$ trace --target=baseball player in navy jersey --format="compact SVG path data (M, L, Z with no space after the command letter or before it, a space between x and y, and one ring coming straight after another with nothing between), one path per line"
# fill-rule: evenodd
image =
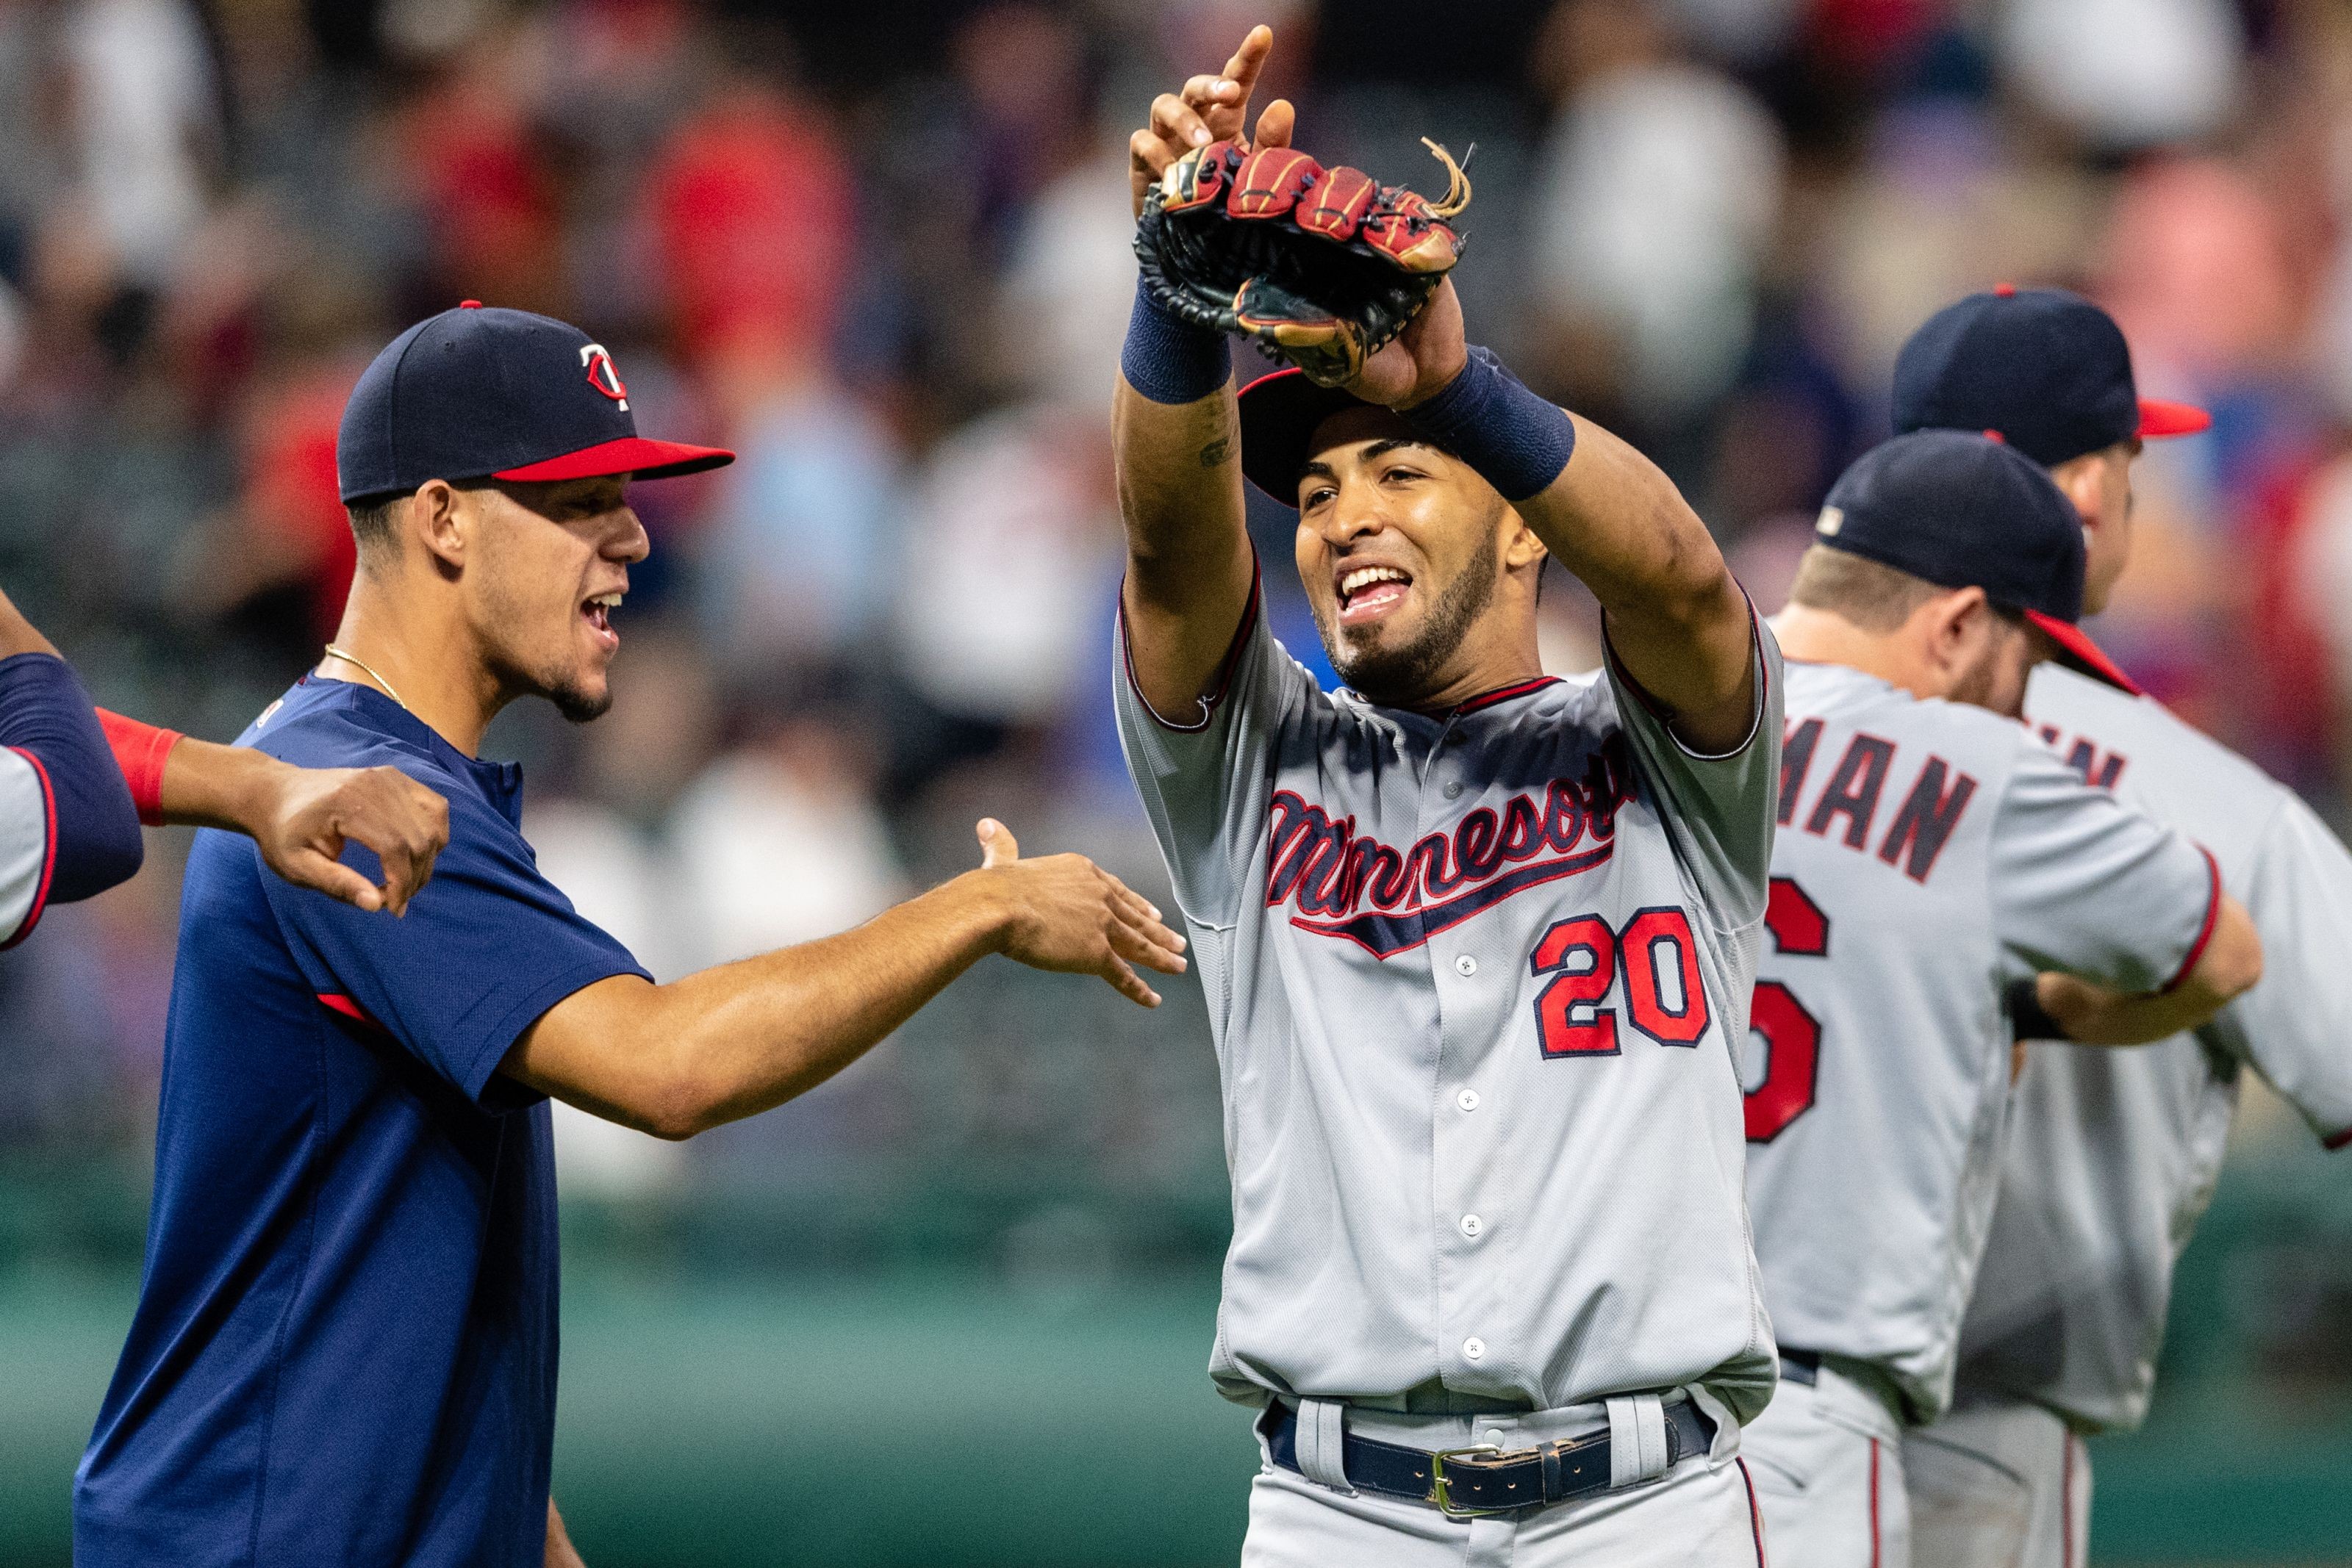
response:
M1776 1364L1745 1225L1738 1063L1765 894L1780 737L1779 656L1702 525L1663 475L1619 439L1539 400L1465 340L1451 285L1344 390L1279 372L1234 393L1224 340L1173 319L1139 293L1115 398L1116 450L1129 549L1114 683L1124 748L1195 944L1221 1065L1234 1226L1210 1371L1223 1395L1263 1410L1244 1564L1741 1564L1761 1559L1738 1432L1769 1399ZM1244 513L1244 479L1298 512L1294 560L1344 691L1326 693L1267 631ZM1160 98L1131 144L1138 192L1189 148L1239 132L1272 37L1257 28L1222 71ZM1544 678L1535 645L1537 578L1548 554L1581 577L1605 609L1607 670L1580 683ZM1257 146L1287 146L1292 113L1276 101L1255 122Z
M2210 859L2188 839L2085 782L2017 722L2032 665L2050 656L2105 677L2113 669L2078 629L2085 550L2072 507L2032 461L1982 434L1935 431L1899 436L1860 458L1833 486L1776 629L1788 655L1787 716L1767 932L1750 1019L1759 1043L1747 1101L1749 1207L1782 1363L1780 1391L1746 1440L1775 1557L1808 1568L1901 1568L1910 1561L1902 1464L1904 1429L1937 1417L1948 1400L1960 1324L1993 1205L2012 1061L2008 987L2054 970L2045 1004L2078 1039L2113 1045L2151 1040L2200 1022L2259 977L2262 948L2245 912L2223 893Z
M1906 1467L1921 1561L1959 1568L2078 1568L2086 1562L2091 1478L2080 1435L2136 1427L2148 1406L2174 1266L2213 1189L2242 1071L2256 1071L2289 1100L2331 1148L2352 1139L2352 856L2293 793L2121 681L2093 681L2054 665L2036 672L2025 699L2030 723L2084 778L2193 837L2215 856L2224 883L2250 910L2266 955L2264 982L2199 1028L2140 1052L2031 1049L2018 1085L1991 1234L1962 1334L1955 1409L1906 1441ZM2192 434L2208 423L2200 410L2138 399L2126 340L2103 310L2068 292L2003 288L1959 301L1925 324L1898 357L1894 400L1898 425L1998 429L2012 448L2044 465L2075 506L2087 536L2086 611L2103 608L2129 556L2132 463L2142 437Z
M400 911L431 873L432 862L446 837L446 805L432 791L389 768L316 770L293 768L256 753L212 745L95 709L69 665L4 594L0 594L0 951L29 936L49 905L83 899L130 879L143 862L141 822L214 826L246 832L276 873L365 909ZM376 883L338 861L346 840L365 844L378 855L383 881Z
M1180 972L1181 943L1146 902L1076 855L1023 861L1009 831L982 822L983 865L847 933L658 985L544 880L522 835L520 770L476 756L486 725L510 700L538 695L581 722L607 707L628 570L649 549L625 486L725 463L728 453L639 436L612 355L576 329L541 316L467 305L410 328L369 366L343 413L336 456L361 562L339 635L320 663L257 719L244 744L296 764L390 766L447 798L450 832L433 880L398 921L374 919L262 874L250 845L200 832L188 863L158 1125L155 1189L139 1307L75 1484L75 1561L84 1566L377 1563L497 1568L578 1564L549 1490L557 1364L557 1235L548 1096L658 1135L677 1138L775 1106L840 1071L987 953L1101 977L1142 1004L1159 1000L1136 968Z

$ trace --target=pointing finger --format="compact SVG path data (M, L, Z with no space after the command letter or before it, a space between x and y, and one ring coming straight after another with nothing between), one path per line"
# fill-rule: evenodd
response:
M1223 77L1236 84L1244 98L1253 87L1271 50L1274 39L1270 27L1261 24L1252 28L1223 68Z

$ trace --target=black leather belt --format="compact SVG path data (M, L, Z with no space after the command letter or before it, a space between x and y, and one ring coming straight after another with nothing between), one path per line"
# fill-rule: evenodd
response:
M1780 1375L1783 1380L1806 1386L1814 1386L1817 1383L1822 1358L1816 1353L1799 1349L1783 1347L1780 1352Z
M1433 1452L1344 1434L1340 1453L1348 1483L1358 1489L1432 1505L1455 1518L1500 1513L1580 1499L1608 1490L1612 1474L1612 1438L1606 1428L1579 1438L1501 1453L1485 1447ZM1715 1424L1688 1399L1664 1407L1667 1466L1711 1448ZM1257 1426L1276 1465L1303 1474L1296 1456L1297 1414L1279 1399L1271 1402Z

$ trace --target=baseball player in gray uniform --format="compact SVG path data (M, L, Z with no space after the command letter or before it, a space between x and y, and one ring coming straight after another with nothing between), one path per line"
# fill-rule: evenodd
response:
M1244 1564L1758 1564L1762 1555L1738 1431L1769 1398L1776 1364L1745 1223L1738 1064L1768 873L1780 732L1778 654L1706 531L1666 478L1619 439L1538 399L1465 338L1451 285L1343 391L1284 371L1234 393L1224 342L1138 302L1114 411L1128 543L1116 699L1126 753L1194 942L1221 1066L1234 1227L1210 1371L1226 1396L1264 1409ZM1243 476L1298 511L1296 564L1346 691L1325 693L1265 628L1243 512ZM1161 99L1132 145L1139 187L1192 145L1235 133L1271 37L1257 29L1223 72ZM1586 580L1607 612L1607 672L1583 683L1545 679L1535 647L1536 581L1548 553ZM1256 122L1257 145L1286 145L1290 111L1276 102Z
M1900 436L1863 456L1834 486L1777 630L1790 658L1777 845L1751 1024L1761 1048L1748 1067L1749 1197L1756 1245L1782 1357L1780 1393L1745 1439L1775 1557L1808 1568L1901 1568L1911 1560L1901 1464L1903 1428L1936 1418L1948 1399L1960 1323L1993 1205L2012 1061L2006 986L2049 970L2047 1005L2084 1040L2132 1044L2201 1021L2260 974L2260 942L2196 844L2085 782L2016 721L2034 661L2051 655L2105 675L2112 668L2078 630L2084 546L2071 507L2037 465L1983 434L1931 432Z
M1906 1440L1905 1467L1921 1561L1959 1568L2075 1568L2087 1561L2090 1474L2080 1435L2137 1427L2147 1409L2175 1264L2211 1193L2243 1070L2261 1072L2334 1148L2352 1139L2352 856L2292 792L2132 688L2048 666L2036 672L2026 696L2031 724L2083 777L2189 834L2215 855L2224 885L2249 908L2265 951L2265 981L2200 1028L2139 1052L2032 1049L2018 1082L1990 1241L1962 1333L1955 1408ZM1963 299L1929 320L1902 351L1895 378L1897 423L2000 429L2012 447L2043 464L2074 501L2087 532L2086 611L2103 608L2129 556L2132 463L2142 437L2189 434L2208 423L2200 410L2138 399L2124 336L2095 305L2062 291L2000 289Z

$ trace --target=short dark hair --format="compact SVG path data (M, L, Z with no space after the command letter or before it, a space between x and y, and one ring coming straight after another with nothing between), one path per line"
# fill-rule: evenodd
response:
M395 531L394 507L406 497L401 492L390 492L357 498L346 504L346 512L359 553L363 559L379 556L390 550L394 545Z
M1790 602L1832 612L1864 631L1882 634L1898 630L1919 606L1953 589L1853 553L1816 542L1809 546L1801 559L1790 594ZM1996 604L1990 606L2003 622L2021 626L2025 623L2021 613Z

